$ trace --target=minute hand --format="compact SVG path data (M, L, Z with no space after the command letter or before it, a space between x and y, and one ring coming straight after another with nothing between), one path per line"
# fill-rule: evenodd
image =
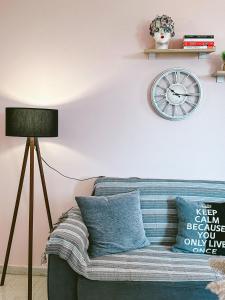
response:
M190 93L188 94L179 94L177 95L184 96L198 96L201 94L197 93Z
M188 93L184 94L178 93L173 90L174 89L169 88L172 93L177 96L199 96L199 93L192 93L186 94Z

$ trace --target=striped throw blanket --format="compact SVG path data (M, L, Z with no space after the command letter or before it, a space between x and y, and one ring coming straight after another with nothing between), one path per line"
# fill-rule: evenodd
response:
M127 179L111 178L104 177L96 180L94 191L94 195L109 195L139 189L141 194L141 205L146 233L152 244L148 247L136 250L90 259L87 254L88 244L88 232L86 227L82 220L79 208L75 207L66 213L51 235L46 248L47 254L55 254L66 260L73 270L79 274L91 280L128 281L213 281L223 278L209 267L208 260L212 257L202 254L174 253L170 250L172 244L175 240L177 229L177 222L175 204L174 200L176 196L186 197L192 201L198 200L203 197L209 201L225 201L225 184L221 182L197 181L165 180L155 180L131 178Z

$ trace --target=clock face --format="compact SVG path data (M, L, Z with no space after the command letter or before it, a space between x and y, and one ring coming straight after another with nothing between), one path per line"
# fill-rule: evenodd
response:
M152 105L159 115L169 120L181 120L185 118L191 114L197 108L202 97L202 90L200 82L198 78L192 73L184 69L178 68L174 68L163 72L156 78L153 84L151 92Z

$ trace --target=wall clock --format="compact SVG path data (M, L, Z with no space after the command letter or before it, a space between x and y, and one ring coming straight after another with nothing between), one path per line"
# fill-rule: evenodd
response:
M181 68L173 68L163 72L154 80L151 91L151 96L152 104L157 113L164 118L170 120L181 120L187 117L196 110L199 105L201 99L203 94L201 85L199 80L196 75L189 71Z

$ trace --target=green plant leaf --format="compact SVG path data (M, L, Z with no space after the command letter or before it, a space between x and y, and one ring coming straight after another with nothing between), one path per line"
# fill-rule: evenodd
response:
M222 58L225 62L225 51L223 51L221 57L222 55Z

